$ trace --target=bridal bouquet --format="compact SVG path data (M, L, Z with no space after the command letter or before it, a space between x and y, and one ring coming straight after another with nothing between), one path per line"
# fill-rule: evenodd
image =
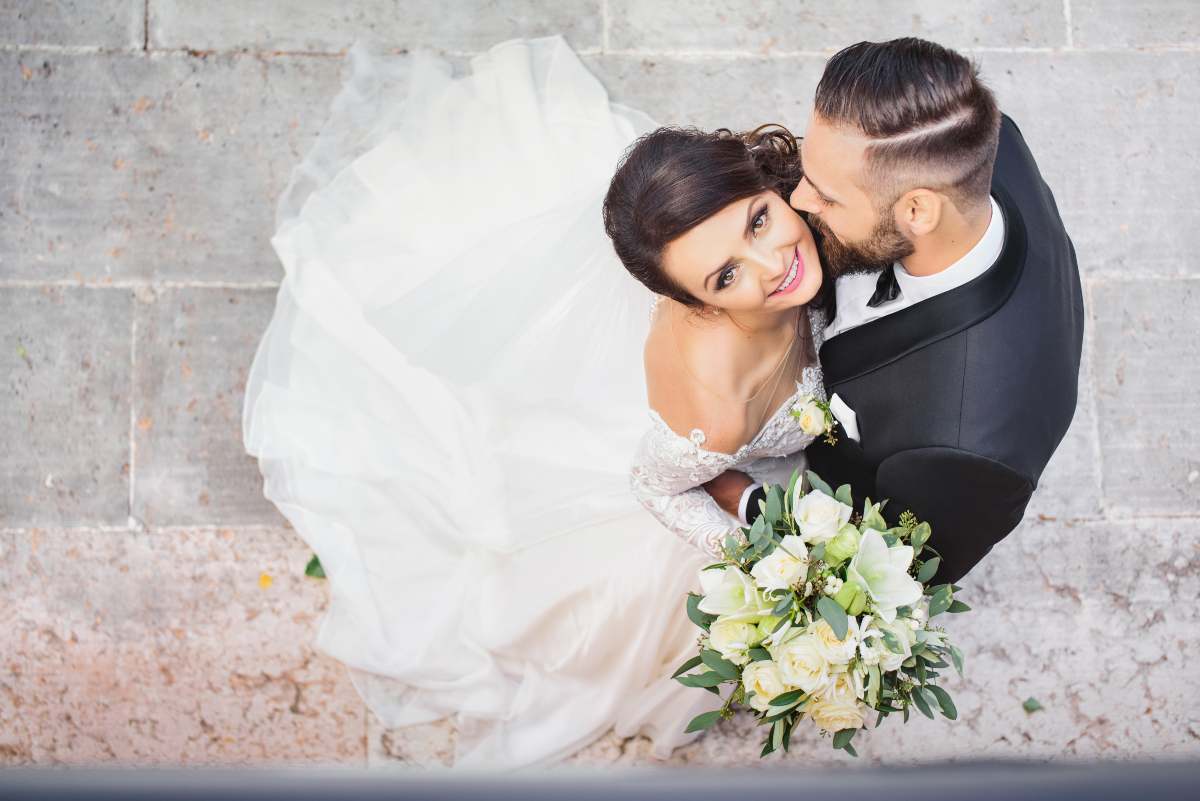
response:
M927 586L941 561L929 544L931 528L906 511L891 528L880 514L884 504L866 500L860 514L854 511L849 484L834 490L812 472L806 473L811 490L805 493L797 470L786 491L780 486L768 486L764 511L740 539L732 535L724 542L725 560L700 570L701 594L688 594L687 616L701 629L700 654L684 663L672 676L686 686L704 688L719 695L719 684L734 684L723 707L696 717L686 729L696 732L732 715L733 704L747 704L767 728L762 756L787 746L794 727L805 719L832 736L833 747L858 756L850 741L875 711L877 727L891 713L900 713L907 722L912 707L933 719L935 708L950 720L958 716L950 695L937 683L940 671L952 663L961 677L963 655L931 620L943 612L966 612L970 607L954 598L958 585Z

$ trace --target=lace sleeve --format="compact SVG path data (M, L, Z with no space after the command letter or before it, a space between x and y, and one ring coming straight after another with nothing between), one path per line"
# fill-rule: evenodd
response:
M717 559L722 558L722 546L726 536L739 528L738 520L726 513L700 485L734 466L737 460L733 455L703 450L704 434L698 429L692 430L690 438L684 438L669 429L662 420L654 417L654 424L641 439L631 475L631 488L637 500L668 529L684 540Z

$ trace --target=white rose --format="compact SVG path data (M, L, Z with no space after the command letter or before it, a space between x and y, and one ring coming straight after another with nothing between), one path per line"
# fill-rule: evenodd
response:
M784 681L778 665L770 660L761 660L752 663L743 670L742 677L743 686L747 694L749 706L759 711L767 711L770 700L791 689Z
M794 501L794 518L802 536L807 543L816 544L824 543L836 536L840 528L849 521L852 511L850 507L819 491L814 490ZM800 484L796 487L798 495Z
M703 595L698 604L698 609L703 612L720 616L727 619L742 621L758 618L768 614L773 605L765 601L749 576L735 568L715 568L700 571L699 578Z
M818 698L810 701L805 708L807 716L820 728L831 733L846 729L859 729L865 724L866 705L853 696L837 695L831 698Z
M814 437L824 434L827 429L827 420L824 410L811 398L806 401L793 405L792 409L801 429L804 433Z
M876 615L883 620L890 622L895 618L897 607L914 605L922 596L922 585L907 574L914 555L912 546L898 544L889 546L878 531L868 528L862 535L858 549L847 568L847 580L854 581L862 587L871 601Z
M809 693L823 689L830 680L830 668L815 637L808 634L800 634L786 641L775 649L773 656L779 668L784 681Z
M751 570L751 574L759 587L765 590L786 589L806 576L809 567L808 552L803 540L795 535L786 535L768 557L757 562Z
M856 619L851 616L848 620L848 630L844 639L838 639L831 626L823 619L819 619L809 627L809 633L815 638L821 653L827 663L833 666L842 666L848 663L853 657L857 649L859 640L859 629Z
M748 651L755 639L757 632L756 626L743 622L719 619L711 624L709 635L709 648L718 651L723 658L737 665L743 665L749 662Z

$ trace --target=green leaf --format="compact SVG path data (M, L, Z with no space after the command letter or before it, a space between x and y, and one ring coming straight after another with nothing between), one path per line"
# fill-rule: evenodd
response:
M811 488L816 491L820 491L831 497L836 497L834 490L813 471L809 470L804 473Z
M1023 703L1022 706L1027 713L1032 713L1043 709L1043 707L1037 699L1029 696Z
M803 690L798 689L783 693L773 698L769 702L769 706L780 707L787 706L801 699L804 694Z
M777 486L771 486L767 492L766 507L766 514L768 524L773 525L777 523L781 520L783 508L783 497L781 488Z
M787 753L789 746L791 732L794 730L794 724L785 722L785 727L783 739L783 750Z
M851 756L857 758L858 754L854 747L850 744L847 744L843 750Z
M827 596L822 596L817 602L817 610L821 616L829 625L839 640L845 639L848 628L848 621L846 613L837 602Z
M773 751L772 740L769 734L764 741L764 746L760 754L760 758L765 757Z
M944 586L935 592L931 599L929 609L929 617L931 618L947 610L953 601L951 589Z
M776 616L784 615L786 613L791 609L794 601L794 595L789 592L772 608L771 615Z
M759 647L753 647L749 649L748 653L752 662L757 661L766 661L771 659L771 655L765 648Z
M809 559L814 562L824 559L826 543L820 543L809 550Z
M702 660L700 656L695 656L683 663L671 676L672 679L676 678L680 676L700 664Z
M925 688L933 694L945 717L952 720L957 719L957 710L949 694L942 688L935 685L929 685Z
M691 732L703 730L715 724L721 718L721 711L720 709L704 713L695 717L686 727L685 732Z
M917 574L917 580L923 584L931 580L935 574L940 564L940 558L936 557L923 563Z
M867 702L869 706L874 707L878 705L880 687L881 683L881 673L879 665L875 664L870 666L868 670L868 679Z
M911 693L911 699L921 713L933 720L934 715L930 707L929 701L927 700L920 687L914 687Z
M961 678L963 675L963 668L964 658L960 649L956 646L952 644L948 644L948 649L953 663L956 670Z
M849 728L851 729L843 729L836 732L833 737L833 747L836 749L841 749L849 745L854 736L857 732L857 729Z
M931 535L931 528L928 523L922 522L914 528L910 539L910 543L914 549L915 553L919 554L922 548L928 541Z
M757 545L761 542L767 531L767 521L765 515L760 515L755 520L750 530L748 539L751 544Z
M842 503L848 506L853 506L853 499L851 486L848 484L843 484L836 489L835 498Z
M305 567L305 575L316 578L326 578L326 574L322 565L318 557L314 554Z
M888 531L888 527L885 521L879 512L879 504L872 504L870 498L866 498L864 502L864 508L862 520L860 526L862 530L870 529L874 529L882 533Z
M923 661L917 658L914 665L915 672L921 684L925 684L927 680L925 665Z
M783 733L785 724L783 720L778 720L773 724L772 733L772 750L777 750L782 747L783 739Z
M698 605L702 598L702 596L689 592L687 603L687 614L690 620L696 625L706 631L709 630L711 622L715 620L716 616L705 613L699 610Z
M785 504L790 513L792 506L792 500L794 497L796 487L799 482L801 473L798 468L793 470L789 482L785 497Z
M726 680L720 674L713 672L705 672L705 673L677 676L676 681L685 686L703 688L713 688L720 684Z
M706 649L700 652L700 657L704 664L725 679L730 680L736 680L739 676L738 668L730 662L724 659L716 650Z
M790 623L790 619L787 617L782 617L774 626L772 629L771 634L778 632L782 628Z
M946 610L949 613L961 613L972 610L970 606L958 600L954 600Z
M883 630L882 636L886 648L893 653L900 654L905 652L897 636L892 632L888 630Z

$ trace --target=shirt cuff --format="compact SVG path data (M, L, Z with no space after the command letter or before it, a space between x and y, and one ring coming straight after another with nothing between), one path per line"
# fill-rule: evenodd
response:
M761 483L755 483L748 486L743 492L739 501L738 510L738 518L743 525L750 525L747 515L750 498L754 491L762 487Z

